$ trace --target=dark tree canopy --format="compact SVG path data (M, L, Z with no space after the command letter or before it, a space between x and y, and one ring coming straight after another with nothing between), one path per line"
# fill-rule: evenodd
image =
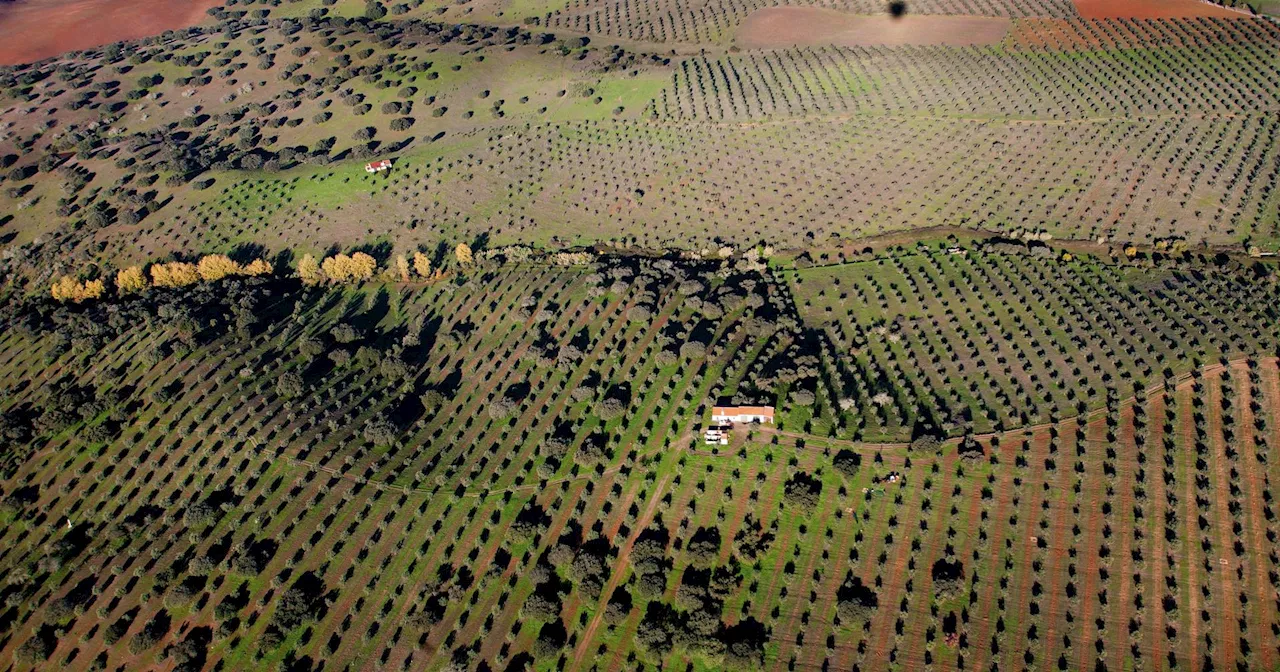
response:
M844 583L840 588L837 595L837 612L842 623L847 624L869 620L874 615L878 605L878 595L869 587L864 585L860 578L854 577Z
M695 566L704 567L709 565L717 559L721 546L721 539L720 530L716 527L699 527L692 535L686 547L686 553Z
M819 501L822 489L822 482L814 477L803 472L798 472L786 482L784 489L784 499L788 504L801 510L807 514L815 509Z
M765 626L753 618L749 617L726 629L722 636L725 647L724 653L726 666L733 669L750 670L758 670L764 667L765 646L768 641L768 633Z
M853 451L846 449L842 449L837 453L833 459L833 467L838 471L847 476L852 477L856 475L861 465L861 456Z
M940 558L932 565L931 572L935 596L940 600L950 599L960 594L964 587L965 575L963 564L959 559Z

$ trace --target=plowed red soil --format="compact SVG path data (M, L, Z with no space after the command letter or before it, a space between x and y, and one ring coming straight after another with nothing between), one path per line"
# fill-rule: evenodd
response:
M1238 599L1233 599L1240 591L1237 581L1235 566L1240 563L1231 550L1233 541L1238 533L1234 533L1232 523L1233 517L1229 509L1229 485L1227 447L1222 432L1221 383L1216 373L1208 382L1208 432L1211 452L1209 470L1212 486L1219 495L1214 498L1213 508L1217 517L1216 533L1218 538L1214 540L1214 554L1220 564L1216 571L1222 598L1219 604L1220 614L1215 615L1220 634L1214 650L1214 660L1223 662L1222 669L1235 669L1235 662L1241 633L1237 625L1241 616L1238 610L1240 606Z
M1133 406L1125 406L1120 410L1119 453L1122 457L1117 462L1118 476L1115 494L1117 501L1115 511L1123 515L1134 510L1134 475L1139 449L1136 444ZM1140 587L1134 582L1131 548L1135 540L1132 531L1123 531L1116 536L1120 548L1113 558L1119 569L1111 581L1118 584L1119 599L1109 603L1106 608L1109 624L1130 623L1132 602L1131 594ZM1102 632L1111 639L1106 645L1106 652L1114 664L1114 669L1123 669L1127 658L1132 655L1129 648L1130 636L1126 628L1109 626ZM1143 524L1135 516L1134 527Z
M1183 491L1182 500L1185 530L1181 545L1184 556L1182 560L1190 569L1190 576L1186 586L1178 586L1187 598L1190 609L1185 622L1188 626L1187 649L1187 661L1201 661L1200 625L1202 621L1200 598L1202 587L1195 557L1195 547L1201 538L1197 530L1197 514L1195 498L1194 461L1195 432L1192 409L1192 393L1189 385L1179 387L1176 393L1176 401L1179 411L1178 425L1180 448L1183 452L1184 468L1187 474L1182 480Z
M948 45L957 46L993 44L1003 39L1010 27L1009 18L966 16L909 16L901 17L856 15L824 8L787 6L764 8L750 13L737 34L737 43L744 48L778 48L796 46Z
M0 3L0 64L6 65L33 62L71 51L86 49L119 41L158 35L166 31L195 25L207 18L207 9L223 4L219 0L21 0Z
M1160 19L1206 17L1235 18L1247 18L1250 14L1199 0L1073 0L1078 12L1084 19L1109 19L1113 18Z
M1160 521L1164 520L1166 501L1164 474L1160 471L1152 470L1155 477L1149 479L1151 486L1149 518L1152 522L1148 532L1148 539L1151 546L1147 568L1145 600L1152 604L1159 604L1158 597L1165 571L1170 569L1167 563L1164 533ZM1165 668L1166 654L1165 613L1163 609L1149 607L1144 611L1150 625L1145 640L1152 671L1159 672ZM1165 395L1151 396L1147 409L1148 431L1147 449L1154 457L1163 451L1165 403Z
M1233 366L1232 376L1237 382L1237 391L1240 435L1235 445L1242 447L1246 463L1245 472L1245 501L1248 508L1249 532L1250 540L1244 561L1254 570L1251 589L1257 591L1268 584L1267 563L1263 560L1269 549L1266 533L1267 526L1264 509L1266 481L1266 464L1258 455L1254 435L1253 387L1248 381L1248 365ZM1250 600L1259 624L1275 622L1274 602L1265 600ZM1264 641L1253 649L1259 653L1262 669L1277 669L1275 647L1266 645ZM1261 633L1259 627L1250 629L1256 644Z

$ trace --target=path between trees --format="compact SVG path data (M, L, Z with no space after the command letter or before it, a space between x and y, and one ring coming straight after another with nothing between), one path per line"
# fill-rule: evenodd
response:
M665 474L657 483L654 492L641 516L637 521L625 544L620 550L611 572L609 580L601 592L602 598L607 599L611 596L624 575L631 551L640 533L647 528L663 495L670 476ZM591 644L606 610L602 608L597 610L585 631L574 654L573 663L565 669L578 669L587 649Z
M767 434L772 434L848 448L856 451L869 452L910 448L909 442L866 442L807 434L763 425L752 429ZM1004 436L1029 434L1074 422L1084 425L1107 414L1107 407L1100 407L1079 415L1064 417L1056 420L1002 430L970 435L966 436L980 442ZM1260 362L1271 362L1280 359L1272 356L1260 357L1245 355L1202 367L1195 371L1178 374L1173 381L1176 389L1191 381L1195 375L1206 376L1216 374L1230 367L1241 365L1251 359L1256 359ZM1160 382L1147 387L1142 396L1149 398L1166 391L1166 383ZM1139 397L1135 394L1119 400L1116 405L1117 410L1135 405ZM958 445L967 437L952 437L942 441L943 445ZM692 451L698 454L717 455L708 451ZM722 456L731 453L718 453Z
M904 115L900 114L879 114L872 112L859 112L839 114L825 114L803 115L763 121L729 121L713 122L712 126L727 128L752 128L800 124L821 121L842 122L862 118L884 119L894 121L920 120L962 122L984 124L999 123L1028 126L1070 126L1109 123L1168 120L1232 120L1246 117L1273 114L1280 111L1275 109L1261 108L1248 112L1229 112L1215 113L1211 112L1183 113L1171 112L1123 117L1100 116L1065 119L1037 119L1002 117L971 117L929 114ZM665 121L655 121L650 124L661 124Z
M909 442L867 442L814 435L766 426L751 429L762 433L821 443L824 447L837 446L864 453L898 450L910 448ZM619 464L599 472L581 473L536 483L501 488L464 491L460 496L465 497L480 498L511 493L540 491L549 486L616 473L627 465ZM1005 436L1030 434L1071 422L1085 424L1104 415L1108 410L1104 406L1083 414L1005 430L969 435L973 440L984 441ZM396 485L353 475L343 470L326 466L288 454L285 458L294 464L378 488L408 493L437 494L436 490ZM1229 367L1243 364L1256 356L1246 355L1202 367L1194 372L1185 372L1174 377L1175 389L1191 381L1194 375L1207 376L1220 372ZM731 457L737 454L732 451L717 452L688 448L688 453L711 457ZM1142 394L1146 397L1151 397L1166 391L1166 383L1160 382L1147 387ZM1117 409L1137 404L1137 394L1117 401ZM673 445L685 445L694 439L693 432L689 431L682 434ZM943 445L958 445L965 437L953 437L943 441ZM1256 358L1261 362L1277 362L1280 358L1272 356ZM652 453L640 456L641 460L661 452L661 448Z

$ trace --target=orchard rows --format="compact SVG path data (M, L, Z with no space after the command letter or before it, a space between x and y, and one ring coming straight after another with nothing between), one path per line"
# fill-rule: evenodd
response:
M1273 44L1280 36L1280 26L1272 21L1211 18L1190 18L1177 20L1123 19L1083 20L1027 19L1014 22L1005 44L1012 49L1057 52L1133 49L1210 49L1243 44Z
M923 419L947 428L981 432L1054 421L1099 407L1108 384L1129 395L1215 360L1271 351L1280 338L1274 327L1275 286L1234 274L1205 274L1176 270L1137 271L1087 261L1037 261L1024 255L974 250L960 256L924 247L917 253L800 272L792 279L805 322L824 328L834 380L824 407L840 431L871 438L901 436ZM850 412L842 412L837 402L844 397L853 400Z
M1060 236L1152 242L1173 234L1194 240L1276 235L1275 184L1280 173L1279 124L1264 115L1225 120L1168 119L1064 125L854 116L847 120L727 128L701 125L677 128L642 124L598 123L507 129L490 137L488 154L474 159L475 176L506 194L487 222L497 240L532 235L569 237L574 230L587 230L600 239L632 241L651 248L676 246L700 248L719 240L748 241L763 238L798 245L835 236L852 237L919 226L965 225L1009 232L1048 230ZM467 209L452 193L444 195L445 202ZM718 148L714 157L701 150L710 145Z
M480 655L501 661L528 649L539 630L518 617L529 584L517 569L539 558L538 544L580 544L608 529L635 524L637 513L620 504L643 486L632 470L656 467L662 449L691 427L722 367L740 370L769 339L751 346L764 325L743 329L739 312L766 305L735 285L721 290L677 280L685 271L617 267L608 275L513 266L466 284L460 290L328 292L305 296L291 309L277 301L257 307L262 315L285 311L249 340L224 335L205 345L187 322L107 339L76 327L62 354L28 346L30 337L6 331L3 365L29 383L9 387L7 409L27 408L30 401L55 410L39 426L69 427L33 454L10 454L6 494L21 513L8 527L1 561L34 592L23 595L21 619L47 623L31 632L66 644L56 659L89 661L108 648L113 663L162 659L151 641L181 630L178 623L217 628L210 656L232 666L306 653L313 660L395 660L397 665ZM314 626L293 633L259 611L275 592L319 583ZM713 303L733 306L731 316L708 323L695 319ZM505 645L481 650L496 622L511 630ZM90 607L111 633L109 641L77 615ZM593 609L601 595L575 596L572 609ZM190 349L175 366L142 366ZM533 525L523 537L508 529L516 519ZM589 496L600 524L583 517ZM9 640L11 654L28 637ZM74 526L63 539L63 516Z
M854 14L876 15L885 13L885 5L875 0L829 0L817 2L783 2L771 0L567 0L562 7L550 12L544 17L546 25L551 28L647 42L673 42L693 44L722 44L729 41L740 24L753 12L762 8L780 6L821 7ZM1069 19L1078 17L1074 4L1068 0L1030 0L1022 3L1009 0L922 0L908 4L907 10L913 14L936 15L964 15Z
M1273 35L1232 45L1202 49L1148 49L1090 53L1088 57L1040 50L1007 51L986 47L823 47L751 52L714 58L693 56L680 62L670 86L659 97L656 108L661 116L676 119L741 120L793 116L862 113L934 116L971 116L1052 120L1141 117L1154 115L1215 116L1273 111L1280 108L1280 58Z

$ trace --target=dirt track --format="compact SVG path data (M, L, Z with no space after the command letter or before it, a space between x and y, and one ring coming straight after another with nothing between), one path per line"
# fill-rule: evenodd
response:
M663 476L657 483L642 514L637 521L633 531L619 552L616 563L610 574L609 579L601 593L602 596L610 596L623 577L631 551L641 532L647 528L655 513L667 486L669 476ZM602 621L605 609L599 609L588 625L573 655L573 668L579 667L583 661L588 647L592 641L596 630Z

